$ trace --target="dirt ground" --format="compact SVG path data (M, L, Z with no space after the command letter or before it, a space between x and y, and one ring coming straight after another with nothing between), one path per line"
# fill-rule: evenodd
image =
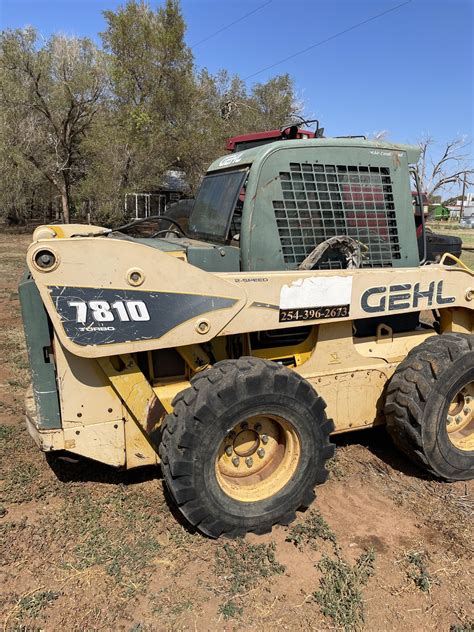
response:
M474 631L474 482L447 484L428 478L396 452L383 430L358 432L340 439L328 482L319 489L314 506L288 528L278 527L269 536L250 536L238 541L211 541L189 530L168 505L158 467L121 473L89 462L49 465L23 428L23 397L28 378L17 291L29 237L1 234L0 241L0 420L0 623L4 630L121 630L132 632L159 630L354 630L387 631L398 630Z

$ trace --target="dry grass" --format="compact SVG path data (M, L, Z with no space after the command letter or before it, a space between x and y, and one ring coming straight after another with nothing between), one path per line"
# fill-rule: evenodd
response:
M24 391L30 382L28 361L23 330L17 327L5 327L0 330L0 348L2 349L3 361L9 365L9 372L8 383L10 387Z
M286 539L287 542L291 542L300 548L308 544L313 549L317 549L319 540L328 541L334 543L336 542L336 537L334 533L320 513L315 510L311 510L305 518L305 520L290 527Z
M323 614L332 620L336 628L348 631L360 628L363 624L365 619L364 612L364 601L361 591L375 571L375 552L371 550L360 556L352 567L338 555L334 557L323 556L318 566L322 573L319 589L314 593L315 600L320 604Z
M251 544L242 540L231 543L226 543L221 547L217 547L215 555L215 573L218 583L215 590L218 595L223 596L223 600L219 607L219 612L226 620L241 616L244 610L242 599L263 580L285 572L285 566L279 563L276 558L276 547L274 543L266 544Z

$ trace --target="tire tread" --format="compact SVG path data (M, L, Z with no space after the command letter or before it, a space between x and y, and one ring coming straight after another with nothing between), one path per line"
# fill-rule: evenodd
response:
M423 438L423 423L425 407L430 394L439 382L447 365L474 348L474 336L467 334L447 333L429 338L417 347L411 350L396 370L387 388L384 410L387 430L395 445L417 465L439 478L440 474L426 453Z
M199 437L199 429L205 420L224 413L230 400L252 392L257 388L268 388L280 393L284 385L284 391L302 399L313 398L310 409L315 417L315 423L319 423L324 440L321 449L322 464L314 473L312 486L325 481L329 477L324 462L334 455L335 446L330 443L329 435L334 429L334 422L326 418L324 401L315 392L310 384L287 368L267 360L245 356L235 360L222 360L194 377L189 388L175 396L173 402L174 410L165 417L162 429L162 439L159 449L164 479L171 496L187 520L205 534L215 538L220 536L235 537L249 531L264 533L270 532L274 524L287 524L295 518L295 510L306 508L314 498L313 488L304 492L300 506L271 521L263 520L258 526L236 526L209 514L205 508L199 505L198 495L192 484L193 460L192 439Z

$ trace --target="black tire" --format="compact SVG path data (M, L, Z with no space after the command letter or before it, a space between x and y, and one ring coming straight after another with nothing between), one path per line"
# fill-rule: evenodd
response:
M192 211L194 204L194 199L185 199L177 202L169 206L166 210L164 216L174 220L178 223L185 233L187 233L188 229L190 215ZM171 224L170 229L175 228Z
M460 415L455 419L462 429L461 438L464 443L467 436L472 438L474 431L474 418L470 407L474 408L474 398L463 395L474 388L474 335L448 333L430 338L411 351L397 369L388 386L385 408L387 429L397 447L405 453L411 460L437 477L447 480L468 480L474 478L474 449L460 448L459 438L460 434L453 422L453 417L448 418L455 398L460 397Z
M335 447L329 441L329 435L334 429L333 422L325 417L325 404L308 382L291 370L270 361L249 357L243 357L237 360L227 360L219 362L193 379L190 387L176 396L173 402L174 411L165 418L161 443L159 451L165 483L172 497L187 520L204 534L215 538L224 534L230 537L239 537L250 531L261 534L270 531L274 524L289 524L295 517L295 510L308 507L315 497L314 486L327 480L325 462L333 456ZM299 440L299 456L291 477L280 490L263 499L250 502L242 502L227 494L219 480L219 466L223 441L228 439L230 430L258 415L272 415L288 424ZM270 473L267 480L274 475Z
M447 252L459 258L462 254L462 239L457 236L453 236L434 233L431 229L427 228L426 231L426 260L430 262L439 262L443 254ZM423 245L422 237L418 238L420 253L422 255ZM447 259L446 264L451 265L455 264L454 260Z

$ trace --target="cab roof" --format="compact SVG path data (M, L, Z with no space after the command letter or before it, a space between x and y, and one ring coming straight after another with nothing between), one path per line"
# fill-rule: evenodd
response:
M420 155L420 150L418 146L403 144L396 144L385 142L371 141L358 138L318 138L312 139L281 140L262 145L232 154L228 154L217 159L208 167L208 172L218 171L250 164L257 161L261 161L269 154L279 149L288 148L301 148L316 149L319 147L348 147L385 152L390 156L394 152L402 152L407 153L408 164L416 164Z

